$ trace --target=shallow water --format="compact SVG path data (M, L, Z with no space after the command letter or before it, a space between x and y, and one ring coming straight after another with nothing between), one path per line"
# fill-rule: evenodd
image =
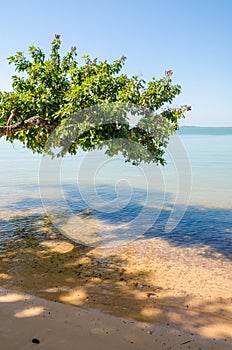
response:
M144 238L160 237L177 246L207 246L209 251L218 252L231 260L232 254L232 135L232 128L182 128L179 132L179 140L182 144L180 153L176 148L168 149L166 167L144 166L139 168L125 163L120 159L105 158L99 151L86 154L80 151L77 157L67 157L57 166L41 169L41 157L23 148L17 143L13 146L0 139L0 162L1 166L0 179L1 212L0 231L0 244L3 249L7 239L12 239L11 232L19 232L13 239L21 239L24 235L31 234L32 228L39 223L34 220L34 216L48 214L57 228L74 240L85 244L102 245L115 245L129 242L139 237ZM167 224L172 214L173 227L167 231ZM91 241L93 230L96 234ZM40 197L42 192L43 204ZM75 227L79 228L78 234Z

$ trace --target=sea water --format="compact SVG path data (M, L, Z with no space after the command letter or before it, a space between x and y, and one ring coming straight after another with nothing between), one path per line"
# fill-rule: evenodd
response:
M77 156L67 156L56 164L50 162L46 163L40 155L34 154L17 143L11 144L3 139L0 140L0 194L1 202L0 240L5 240L7 233L13 229L14 222L11 217L20 216L20 225L25 225L25 229L30 235L30 216L32 212L47 213L53 218L55 214L53 210L55 205L59 217L67 221L67 215L86 219L80 223L82 228L78 236L70 236L70 232L75 228L70 222L67 228L55 221L56 226L65 234L65 229L69 234L69 238L88 244L89 237L81 239L92 226L88 226L88 220L93 219L97 222L99 230L104 231L104 239L114 231L114 240L123 233L123 237L128 236L132 239L139 237L143 239L158 237L165 239L173 244L181 246L192 246L203 245L232 259L232 128L219 128L181 127L176 136L178 143L171 143L166 154L166 166L146 165L137 167L125 162L121 157L112 158L106 157L103 152L98 151L86 153L79 151Z

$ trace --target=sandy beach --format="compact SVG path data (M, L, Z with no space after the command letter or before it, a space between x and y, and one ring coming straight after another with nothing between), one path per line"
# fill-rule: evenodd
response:
M33 337L41 340L40 347L46 349L72 349L77 347L83 349L108 349L109 347L127 349L179 349L183 348L202 349L229 349L232 345L232 297L231 260L205 246L199 247L179 247L159 238L137 240L127 245L110 249L84 247L73 242L56 232L38 216L34 215L35 232L18 239L8 237L1 252L0 270L1 292L1 343L6 345L2 349L29 349L36 346L32 341Z
M167 326L134 321L108 315L96 310L88 310L58 303L52 302L23 293L18 293L0 288L0 293L1 327L0 331L1 345L1 349L12 349L24 350L37 348L46 350L49 349L67 350L80 349L84 350L117 349L164 349L168 350L187 349L211 350L214 349L231 349L231 343L226 340L207 339L202 337L177 330Z

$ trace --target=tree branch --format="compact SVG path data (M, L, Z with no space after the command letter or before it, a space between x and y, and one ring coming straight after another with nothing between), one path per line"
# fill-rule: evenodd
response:
M39 116L34 116L26 120L22 120L13 124L4 126L0 126L0 136L13 136L16 132L31 128L35 126L38 126L46 128L47 130L51 130L58 125L58 123L54 123L50 124L47 120L44 119Z

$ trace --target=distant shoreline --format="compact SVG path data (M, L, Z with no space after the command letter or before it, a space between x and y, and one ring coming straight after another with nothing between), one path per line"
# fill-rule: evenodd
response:
M232 128L232 124L231 126L207 126L191 125L180 125L179 129L180 128L223 128L225 129Z
M232 126L197 126L194 125L190 126L180 126L178 130L177 129L177 134L184 135L205 135L203 134L210 135L232 135Z

